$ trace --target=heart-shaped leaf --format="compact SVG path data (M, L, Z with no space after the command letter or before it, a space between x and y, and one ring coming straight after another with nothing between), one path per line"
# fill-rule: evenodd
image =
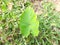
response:
M20 27L22 35L24 35L26 38L30 33L34 36L38 36L39 30L38 29L39 25L39 21L37 20L37 16L34 11L33 8L29 7L27 7L23 13L20 18Z

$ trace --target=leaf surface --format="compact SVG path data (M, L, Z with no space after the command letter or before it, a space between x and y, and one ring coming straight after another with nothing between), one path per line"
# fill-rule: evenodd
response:
M20 27L22 35L24 35L26 38L30 33L34 36L38 36L39 30L38 31L39 23L37 19L37 16L34 11L33 8L29 7L27 7L23 13L20 18Z

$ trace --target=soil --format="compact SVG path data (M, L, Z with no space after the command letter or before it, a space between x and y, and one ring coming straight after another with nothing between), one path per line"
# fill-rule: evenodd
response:
M40 15L42 13L41 8L42 5L41 4L43 0L29 0L32 2L33 6L34 9L37 15ZM60 12L60 0L46 0L46 2L53 2L53 3L55 6L55 10Z

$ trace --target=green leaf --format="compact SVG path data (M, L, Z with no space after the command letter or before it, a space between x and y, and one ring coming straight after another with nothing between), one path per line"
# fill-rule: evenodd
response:
M3 12L5 12L7 9L6 5L3 1L3 3L1 7Z
M39 21L37 20L37 16L34 11L31 7L27 7L23 13L20 18L20 27L22 35L24 35L26 38L30 33L34 36L38 36L39 32L38 28L39 26Z
M0 14L0 20L2 20L2 16Z

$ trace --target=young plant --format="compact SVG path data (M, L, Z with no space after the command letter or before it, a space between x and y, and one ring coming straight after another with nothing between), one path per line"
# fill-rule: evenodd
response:
M31 7L27 7L23 13L22 14L20 18L20 26L21 34L25 36L26 37L28 37L30 33L34 36L38 36L39 32L38 27L39 29L39 21L37 20L37 16L34 11Z

